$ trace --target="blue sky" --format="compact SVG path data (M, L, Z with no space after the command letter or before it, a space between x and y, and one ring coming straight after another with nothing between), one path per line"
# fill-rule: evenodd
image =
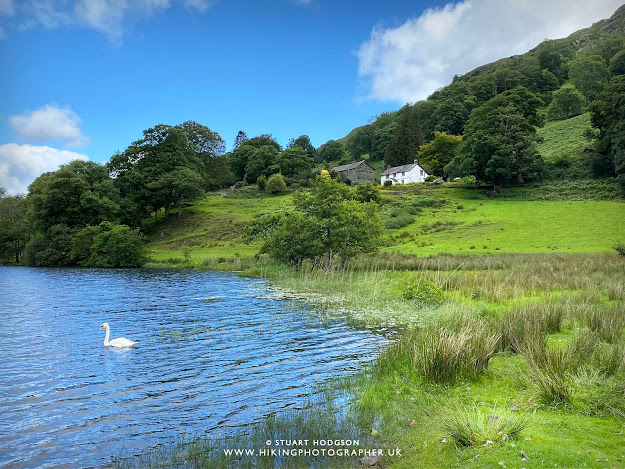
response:
M271 132L283 146L289 139L307 133L315 146L340 137L377 114L426 97L457 73L464 73L485 62L525 51L544 39L561 37L612 14L622 0L596 0L592 2L552 0L477 0L451 3L440 1L240 0L0 0L0 57L4 67L0 80L0 184L12 193L23 192L34 177L72 159L87 158L102 163L140 137L143 130L161 122L174 125L192 119L219 133L230 149L238 129L251 136Z

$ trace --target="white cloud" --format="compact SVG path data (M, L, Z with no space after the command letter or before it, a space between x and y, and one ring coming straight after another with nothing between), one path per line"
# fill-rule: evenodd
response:
M82 148L88 144L90 139L83 134L80 128L82 122L79 116L68 107L59 107L53 103L33 111L27 111L21 115L13 115L9 117L9 123L17 135L30 141L41 142L59 141L64 143L67 147L74 148Z
M450 3L441 9L427 9L420 17L407 20L404 24L395 28L374 27L368 41L362 43L358 51L359 65L359 75L367 80L370 98L403 103L424 99L435 90L449 83L455 74L464 74L478 66L505 57L525 52L534 47L546 38L557 38L564 37L597 21L611 16L620 5L622 0L511 0L468 0L458 3Z
M12 1L13 0L0 0L0 16L12 16L14 13L14 7Z
M6 188L9 194L15 194L26 193L29 185L40 175L45 172L57 170L60 165L78 159L85 160L89 159L87 155L65 150L61 150L46 146L20 145L11 143L0 145L0 187Z
M78 25L93 29L106 34L111 42L119 46L129 25L138 20L166 10L171 7L173 2L177 2L188 8L194 9L201 13L206 12L217 0L77 0L73 1L61 0L30 0L19 5L20 19L17 29L22 30L31 29L39 25L49 29L70 25ZM0 0L0 14L4 3L10 3L10 0Z
M7 35L5 31L1 26L0 29L0 40L8 38L7 37Z
M183 0L183 3L186 8L193 8L202 13L206 12L214 3L214 1L204 0Z
M299 6L309 6L311 3L312 5L312 0L291 0L292 2Z

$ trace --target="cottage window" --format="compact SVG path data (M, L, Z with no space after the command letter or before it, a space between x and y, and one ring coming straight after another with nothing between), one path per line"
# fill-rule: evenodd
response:
M424 171L422 170L420 170L420 175L423 176L424 176Z
M405 176L405 172L401 172L403 173L400 175Z

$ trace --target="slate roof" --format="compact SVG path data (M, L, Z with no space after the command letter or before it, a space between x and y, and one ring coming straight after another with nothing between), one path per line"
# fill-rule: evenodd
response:
M381 173L382 176L397 173L410 171L417 166L418 166L418 163L410 163L412 164L408 164L400 166L389 168L385 170L385 171Z
M357 168L359 166L364 163L365 164L370 167L371 167L366 161L362 160L362 161L345 165L334 167L333 166L332 170L337 172L346 171Z

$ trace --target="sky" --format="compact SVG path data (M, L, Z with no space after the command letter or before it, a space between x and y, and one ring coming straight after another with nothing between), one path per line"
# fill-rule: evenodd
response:
M423 0L0 0L0 59L4 69L0 75L0 183L10 194L23 193L36 177L76 158L104 163L142 136L142 131L160 123L174 125L193 119L221 135L229 151L239 129L251 137L269 132L285 147L290 138L308 134L314 146L345 136L354 127L365 124L377 115L423 99L452 80L453 76L500 58L525 52L544 40L564 37L599 20L610 17L624 0L467 0L456 2Z

